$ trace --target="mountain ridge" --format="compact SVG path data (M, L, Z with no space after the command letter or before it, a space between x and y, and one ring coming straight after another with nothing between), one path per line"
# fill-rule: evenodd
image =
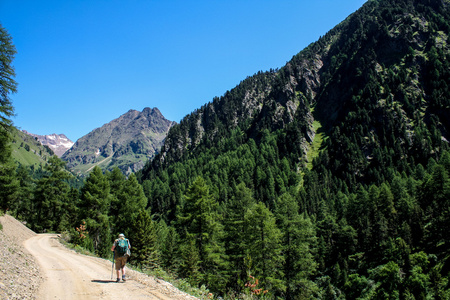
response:
M226 92L224 96L217 97L186 117L169 134L159 156L152 163L154 167L178 161L196 149L197 145L217 142L217 133L238 127L243 130L247 138L257 138L264 129L272 131L282 129L299 138L293 138L296 153L303 157L308 150L315 134L313 124L316 120L325 126L321 129L331 137L333 128L344 121L348 112L359 108L353 104L352 99L371 96L367 93L379 93L379 97L384 100L372 105L375 114L380 116L390 112L392 108L382 104L390 101L400 109L399 114L410 119L407 124L413 124L412 105L400 107L395 103L402 103L405 96L412 96L426 99L431 92L427 91L428 69L426 53L434 43L437 48L448 53L448 31L428 28L429 21L422 14L435 15L431 8L418 2L413 5L413 1L405 2L406 11L397 11L396 6L388 1L373 0L368 2L319 39L297 54L278 71L260 72L244 80L232 90ZM382 80L390 82L381 83L380 86L387 85L380 91L370 90L358 92L358 85ZM396 86L400 76L404 77L417 69L419 77L403 83L400 90ZM378 118L377 124L372 124L374 131L364 132L364 136L368 137L382 129ZM376 148L363 140L361 146L368 155ZM398 131L405 126L390 126L400 138L405 139L404 133ZM440 10L447 9L448 1L438 1L441 5L435 5ZM439 112L441 122L447 122L443 112ZM433 113L424 107L426 115ZM448 133L442 126L443 135ZM408 125L407 132L414 129ZM425 116L424 121L428 122L429 118ZM403 29L406 34L399 34ZM360 74L367 74L365 78ZM340 86L347 86L344 90Z
M81 174L85 173L97 164L104 170L110 170L116 166L120 168L124 174L129 174L142 168L146 160L154 156L159 149L169 129L173 126L174 122L167 120L156 107L152 109L147 107L141 112L131 109L127 112L119 117L90 132L76 141L72 147L61 158L67 162L67 166L72 169L77 173Z

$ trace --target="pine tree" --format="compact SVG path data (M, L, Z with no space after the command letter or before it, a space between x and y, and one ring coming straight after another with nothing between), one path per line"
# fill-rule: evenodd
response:
M112 171L106 174L110 187L110 192L112 197L111 200L111 205L109 211L109 215L114 217L114 218L118 216L120 206L120 202L118 197L121 193L123 187L125 183L126 179L125 175L122 173L118 167L114 167ZM112 229L116 231L115 226L116 221L113 219Z
M37 182L34 198L34 208L35 216L32 223L34 230L41 232L45 230L56 231L60 228L60 224L64 216L67 212L63 209L68 200L68 194L70 190L69 185L66 181L70 178L70 174L65 169L65 162L53 155L45 167L46 175Z
M10 155L8 148L9 141L9 128L12 124L11 118L15 112L9 97L10 94L17 92L17 84L14 79L15 75L15 71L12 64L16 51L15 47L12 42L12 39L5 28L4 29L0 23L0 163L4 163Z
M286 288L285 295L285 299L310 299L318 289L312 279L315 274L317 265L314 260L312 251L315 245L316 234L312 223L309 218L304 215L300 215L298 205L293 197L289 194L285 193L279 199L277 203L278 208L276 214L277 218L282 234L282 251L284 258L283 264L284 276L284 284Z
M15 210L16 218L19 219L32 215L31 211L32 209L33 194L35 186L35 182L33 180L30 175L29 168L19 165L16 171L19 184L19 188L18 192L17 201L14 206L15 206Z
M283 274L282 267L283 259L281 255L281 233L276 224L275 218L265 204L261 202L252 206L246 213L244 218L246 231L245 233L246 249L249 259L248 265L252 265L247 270L248 274L260 280L263 288L269 290L274 293L280 292L284 289L282 280Z
M80 201L80 191L76 188L72 187L69 192L68 195L68 200L63 206L63 210L66 212L64 216L61 221L61 227L60 231L71 229L75 228L80 225L78 222L79 207Z
M87 229L89 233L89 237L92 241L95 251L100 255L106 257L110 252L109 248L111 240L110 223L108 213L111 201L110 187L106 177L98 166L96 166L89 175L81 191L80 210L80 221L83 220L86 222Z
M200 260L197 245L196 247L196 242L193 236L188 235L185 239L184 243L180 247L180 259L179 274L188 280L191 285L196 286L201 282L203 278L202 273L199 269Z
M427 224L425 232L425 239L427 242L427 247L434 252L438 248L447 249L450 244L450 240L448 236L448 230L450 223L450 181L448 173L445 167L441 165L437 165L433 169L433 173L425 181L421 189L420 201L423 208L426 211L425 220Z
M160 221L158 225L158 251L160 255L160 262L164 269L174 272L178 268L180 255L179 252L180 239L178 234L173 226L167 226L164 221Z
M117 215L114 216L115 229L128 235L130 234L130 224L134 223L140 211L146 208L148 200L144 194L142 186L138 184L135 174L131 174L128 179L124 181L119 192L117 192L115 199L117 199Z
M14 110L9 95L17 91L17 84L14 79L15 73L12 62L16 53L16 49L12 42L12 39L5 28L0 24L0 188L0 209L9 209L16 199L18 188L18 182L15 173L15 165L11 157L11 149L10 144L11 140L10 131L12 124L11 118L14 114Z
M130 232L128 236L132 245L133 252L132 253L133 263L139 265L142 269L149 268L153 269L158 266L158 254L156 246L157 236L155 222L151 218L150 213L144 209L140 209L137 216L130 226Z
M180 207L177 221L177 225L182 238L189 243L195 242L199 261L195 264L192 261L189 265L198 265L202 273L211 285L218 289L226 282L221 273L223 268L224 261L224 256L222 242L223 231L217 211L218 205L216 201L209 192L209 188L203 178L197 177L189 187L184 198L184 204ZM191 253L185 257L191 258L196 257L188 246L185 250Z
M246 187L243 182L236 187L236 192L232 199L227 204L225 208L226 214L224 219L225 233L225 246L229 264L228 269L230 273L228 277L231 281L227 285L235 291L239 291L243 288L244 284L248 279L244 261L247 247L248 246L245 235L246 231L245 224L245 214L256 202L250 189Z
M16 175L16 166L11 156L6 158L6 154L3 158L3 162L0 162L0 209L8 210L12 209L12 210L16 209L18 204L17 201L18 201L19 181ZM2 130L0 125L0 131ZM0 134L0 138L1 140L1 132ZM2 143L0 140L0 145Z

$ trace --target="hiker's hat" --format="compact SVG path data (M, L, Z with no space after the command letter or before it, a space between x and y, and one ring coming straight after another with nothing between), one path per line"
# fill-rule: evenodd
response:
M119 238L125 237L126 236L122 233L120 233L119 236Z

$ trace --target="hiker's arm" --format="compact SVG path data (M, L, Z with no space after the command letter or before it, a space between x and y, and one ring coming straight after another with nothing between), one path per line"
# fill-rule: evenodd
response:
M116 242L114 242L112 246L111 251L114 251L116 246Z

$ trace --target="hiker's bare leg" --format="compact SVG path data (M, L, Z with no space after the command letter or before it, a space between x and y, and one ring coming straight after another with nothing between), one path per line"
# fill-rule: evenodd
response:
M118 270L116 271L117 275L117 278L120 278L120 270Z

